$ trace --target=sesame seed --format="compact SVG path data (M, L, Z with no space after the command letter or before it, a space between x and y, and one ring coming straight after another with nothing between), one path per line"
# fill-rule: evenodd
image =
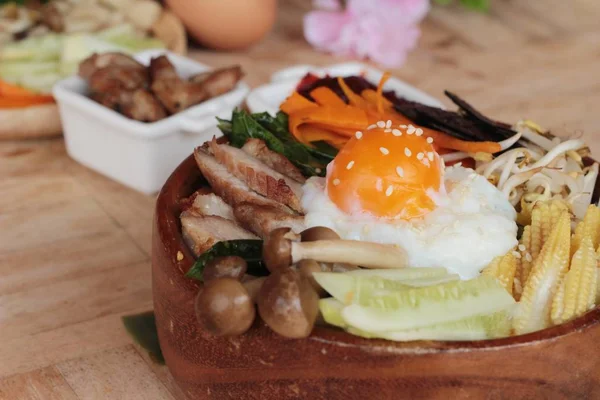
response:
M427 156L430 161L433 161L434 159L434 154L433 152L429 152L428 151Z
M422 136L423 134L423 130L421 128L417 128L415 132L416 135L418 136Z
M383 121L379 121L376 123L379 128L384 128L386 125L387 124Z
M430 163L428 159L424 158L426 159L421 160L422 164L423 164L427 167L430 167Z
M530 253L528 251L525 255L525 257L526 261L530 262L532 261L532 257Z
M401 136L402 134L402 132L401 131L397 129L393 129L392 132L393 135L396 136Z
M417 159L420 160L422 160L424 157L424 153L420 152L417 155Z
M385 195L389 197L393 192L393 187L390 185L389 185L386 190Z
M391 128L392 122L393 121L389 120L386 122L386 126L384 127L388 128Z
M373 125L369 125L367 128L367 130L371 130L377 128L377 125L375 124L371 124Z
M333 180L333 185L336 186L340 184L340 180L336 178L336 179Z
M352 168L355 162L354 161L350 161L347 165L346 169L347 168L349 171Z
M518 248L520 251L524 251L526 250L526 246L522 244L519 244Z
M363 134L361 131L357 131L355 134L355 136L357 139L361 139L363 135Z
M426 141L430 144L433 143L433 138L431 137L427 137Z
M407 147L406 146L404 152L406 156L410 157L412 154L411 150Z
M387 155L391 152L386 148L384 147L380 147L379 149L382 154Z
M396 166L396 172L400 177L404 177L404 171L402 167L398 166L397 168Z
M415 133L416 129L412 124L408 126L407 132L408 134L412 134Z
M386 128L384 131L384 133L389 133L393 130L392 129Z
M381 178L378 178L376 182L376 190L378 191L382 191L383 189L383 182Z
M180 251L178 251L177 254L177 261L180 261L184 259L184 256L182 252Z
M405 129L407 128L407 125L399 125L400 128Z
M519 253L515 251L512 252L512 253L514 257L518 259L522 257L521 256L520 253Z

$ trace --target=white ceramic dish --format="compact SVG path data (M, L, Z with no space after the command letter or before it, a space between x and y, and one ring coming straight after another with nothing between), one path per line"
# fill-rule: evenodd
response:
M70 156L82 164L123 184L139 191L149 194L157 192L177 165L190 154L190 150L210 139L214 135L220 137L221 133L216 126L216 116L229 118L233 109L242 103L249 90L247 85L241 82L231 91L155 123L144 123L132 120L86 97L87 87L85 81L76 75L56 83L53 92L60 110L67 150ZM165 54L175 66L180 76L185 77L210 69L208 66L164 50L152 50L136 54L135 58L146 66L154 56Z
M246 100L247 107L252 113L266 111L273 115L278 111L280 105L292 92L303 76L310 72L318 76L330 75L335 76L347 76L364 74L365 78L376 85L384 72L361 63L342 63L321 68L308 65L299 65L281 70L272 75L271 83L256 88L251 91ZM435 98L397 78L391 77L384 86L384 90L394 90L398 96L432 106L444 108L443 104Z

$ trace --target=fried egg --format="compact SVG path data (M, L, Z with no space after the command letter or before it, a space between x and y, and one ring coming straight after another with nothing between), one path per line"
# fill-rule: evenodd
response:
M505 254L517 245L516 211L497 188L471 169L456 166L445 168L439 156L434 150L431 139L426 138L419 129L413 126L394 128L385 126L356 134L329 165L326 178L313 177L306 182L303 189L302 205L305 210L306 227L325 226L334 230L344 239L399 245L408 252L410 267L443 267L465 279L473 278L497 256Z

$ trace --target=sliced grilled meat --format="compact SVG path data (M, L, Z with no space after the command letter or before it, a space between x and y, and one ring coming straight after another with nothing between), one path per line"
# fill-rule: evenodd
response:
M282 204L262 196L254 192L242 181L230 173L225 166L221 165L212 155L208 154L204 148L198 146L194 153L196 162L203 175L207 180L214 192L230 205L235 205L243 202L247 202L260 205L272 206L288 213L292 211Z
M258 237L242 228L232 221L218 216L208 216L199 214L189 211L185 211L180 215L183 237L186 243L195 255L198 256L209 249L216 243L220 241L242 239L258 239Z
M305 228L304 221L304 217L297 215L291 215L271 206L265 206L248 203L241 203L233 207L233 212L238 223L243 227L263 238L267 238L272 230L283 227L290 227L294 232L299 233Z
M304 183L306 179L305 178L297 167L284 156L269 149L263 140L252 138L247 140L242 149L245 152L251 156L256 158L276 171L300 183Z
M151 81L151 89L167 110L172 114L179 112L188 108L205 100L209 97L208 93L199 85L192 85L183 80L179 77L175 68L166 56L161 56L151 60L150 67L149 66Z
M167 114L161 103L157 100L153 94L146 89L140 88L132 92L129 102L122 103L120 109L123 114L128 117L141 122L154 122L165 118Z
M116 52L109 52L100 54L95 53L79 64L79 76L87 80L99 69L107 67L125 67L134 69L145 73L146 67L131 57L125 54Z
M201 73L193 76L189 80L191 86L200 87L207 93L209 98L218 96L228 92L233 89L243 76L242 68L238 65Z
M219 144L214 137L210 145L210 149L214 155L217 161L226 166L227 170L236 177L246 183L248 187L260 194L268 198L288 206L296 211L301 212L302 208L300 204L300 200L302 193L301 185L297 182L279 173L265 164L241 150L237 148L224 144Z
M222 198L213 193L206 193L196 192L185 201L184 208L199 214L219 216L227 219L234 220L234 217L232 207L226 203Z
M147 82L147 74L145 70L141 70L129 67L120 67L111 66L107 67L96 69L89 78L88 83L90 92L108 93L112 91L123 89L128 90L132 90L144 87Z

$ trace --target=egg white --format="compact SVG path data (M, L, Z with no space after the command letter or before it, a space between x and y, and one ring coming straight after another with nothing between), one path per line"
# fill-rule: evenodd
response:
M458 166L446 168L444 175L445 192L437 194L434 199L438 208L423 217L410 220L387 220L361 214L348 215L337 208L327 195L324 178L313 177L306 182L303 188L302 205L305 210L305 223L307 227L326 226L336 231L343 239L356 240L398 245L407 251L410 265L414 267L443 267L465 279L473 278L497 256L503 255L518 244L517 239L516 211L499 190L491 184L482 176L469 169Z

